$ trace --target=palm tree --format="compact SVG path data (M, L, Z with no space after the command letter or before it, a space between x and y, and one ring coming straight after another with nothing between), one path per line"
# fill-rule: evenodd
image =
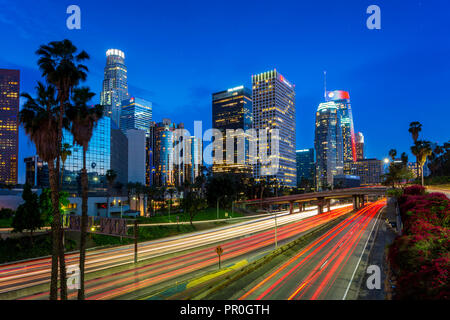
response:
M61 175L60 183L62 186L63 180L63 179L65 163L67 159L67 157L72 155L71 148L72 146L67 143L64 143L62 147L61 154L61 160L62 164Z
M404 151L401 155L401 160L403 164L403 165L407 167L408 163L408 156Z
M426 161L428 156L432 155L432 149L430 145L430 142L427 141L417 140L414 145L414 146L411 147L411 152L415 155L417 159L417 163L420 167L421 181L422 186L424 186L424 182L423 167Z
M421 123L416 121L417 122L411 122L408 130L411 134L414 141L414 144L418 139L419 133L421 130L422 125Z
M397 151L395 149L391 149L389 152L389 156L391 157L392 161L395 161L395 158L397 154Z
M52 244L59 247L59 260L61 292L61 299L66 301L67 297L66 274L64 248L62 241L62 229L60 220L59 205L59 183L60 159L63 125L64 121L65 107L69 100L73 88L78 85L80 81L86 81L88 68L80 62L89 59L89 55L84 51L77 53L77 49L68 39L61 41L53 41L46 45L41 45L36 53L39 57L38 62L38 66L47 82L55 87L57 91L57 99L59 106L58 122L56 124L57 131L56 142L58 146L56 160L56 182L51 189L54 214L56 219L55 226L58 239ZM57 299L57 290L51 283L51 288L50 299ZM51 282L57 281L57 277L53 276Z
M107 185L108 183L107 190L107 215L109 218L110 214L110 190L113 186L116 178L117 178L117 174L114 170L110 169L111 170L107 170L106 175Z
M36 88L37 92L36 100L26 93L21 94L27 100L19 114L19 119L31 141L35 144L37 154L43 161L48 162L50 187L52 191L51 196L53 208L53 217L51 225L52 239L52 260L50 290L50 300L57 300L58 296L58 261L60 236L60 222L59 199L57 171L55 167L55 160L58 156L59 146L57 138L58 136L58 108L56 98L56 88L52 85L46 86L39 81Z
M86 246L87 218L88 182L88 178L86 164L86 155L93 132L95 126L103 114L103 106L99 105L89 108L87 104L95 94L87 87L83 87L81 88L75 88L73 95L73 105L71 105L67 111L67 115L72 123L70 130L73 136L74 143L82 147L83 153L83 167L81 171L82 199L82 215L81 222L80 245L80 258L79 262L80 266L80 288L78 292L78 300L84 300L84 277L85 255Z

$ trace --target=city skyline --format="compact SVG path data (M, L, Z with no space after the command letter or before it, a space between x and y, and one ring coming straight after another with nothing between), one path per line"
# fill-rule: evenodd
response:
M14 27L4 19L0 20L5 41L5 53L0 61L2 68L21 69L21 91L32 93L40 74L35 65L36 61L35 51L39 45L53 39L68 38L91 55L89 80L86 84L97 94L94 101L99 102L103 75L106 49L117 48L125 52L128 71L129 93L154 102L154 120L159 121L165 117L184 123L190 132L194 120L202 120L205 127L211 127L210 94L240 83L248 87L251 83L251 75L275 68L297 84L297 149L313 147L315 107L323 100L323 71L327 70L329 88L350 91L356 130L365 132L365 152L368 158L382 158L387 156L392 134L400 138L399 151L408 153L413 158L409 149L410 137L404 132L410 122L420 120L424 125L424 138L432 137L441 144L447 140L445 119L450 116L445 94L445 83L450 65L443 57L449 46L441 37L447 37L444 10L435 10L443 4L414 2L405 8L380 0L383 11L383 26L381 30L372 31L365 28L365 6L356 3L343 9L329 1L305 7L294 3L289 4L292 10L284 10L275 20L275 32L285 31L275 43L286 43L288 37L302 39L301 43L288 43L289 50L269 49L263 52L248 49L263 39L258 35L237 52L231 48L229 40L220 45L208 38L212 34L223 36L249 30L251 24L240 13L235 17L238 24L229 29L223 28L224 20L216 22L207 15L216 9L216 4L202 7L201 2L193 3L188 12L194 12L192 19L164 15L176 26L185 26L184 32L176 35L174 26L169 27L158 14L163 11L165 4L145 4L142 11L147 8L155 18L155 32L144 34L140 23L134 28L125 26L114 35L109 35L95 16L101 5L80 1L83 17L81 30L72 31L65 28L65 4L59 4L49 9L49 3L41 4L51 12L46 30L35 37L30 25L40 18L39 13L33 16L35 5L31 1L18 15L13 6L6 8L8 15L17 17L17 23ZM24 181L24 157L35 155L32 148L21 128L19 140L19 183ZM327 45L345 44L340 52L323 51L317 39L326 39ZM266 4L264 9L251 13L251 17L259 16L263 20L269 12L281 12L276 8ZM115 17L120 13L125 18L132 13L126 8L121 12L105 6L106 13ZM202 22L212 26L198 33L200 26L195 20L198 16L206 17ZM345 22L336 26L331 20L334 15L341 15ZM383 123L376 123L370 115L376 111ZM408 25L408 20L421 18L422 23L417 25ZM405 116L400 125L393 125L400 115ZM319 14L324 18L316 22L310 18ZM287 22L290 28L283 28L283 22ZM182 111L190 107L189 115ZM392 13L402 11L401 17ZM442 112L440 117L435 116L437 111ZM158 35L159 28L166 31ZM173 95L174 85L178 94ZM396 40L400 37L404 40L400 43ZM247 10L250 4L243 4ZM427 81L431 77L436 81ZM220 8L225 11L232 9ZM30 19L30 24L24 22Z

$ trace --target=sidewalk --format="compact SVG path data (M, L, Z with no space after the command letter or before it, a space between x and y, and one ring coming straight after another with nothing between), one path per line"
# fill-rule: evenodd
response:
M388 293L386 289L388 288L385 284L387 283L386 274L387 276L388 268L386 258L387 248L394 240L397 235L396 231L391 227L390 222L397 222L395 203L395 199L389 198L386 206L380 217L380 223L376 237L365 267L372 265L379 266L381 271L381 288L370 290L367 287L366 282L370 274L365 273L361 283L358 298L358 300L385 300ZM389 224L386 220L388 218Z

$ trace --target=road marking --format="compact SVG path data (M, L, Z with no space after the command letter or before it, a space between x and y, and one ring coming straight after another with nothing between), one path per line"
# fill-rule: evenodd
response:
M375 221L373 225L368 238L363 249L360 257L356 266L354 270L351 278L349 283L347 287L344 295L342 299L343 300L345 300L352 282L355 275L356 271L358 268L363 255L366 249L367 244L370 239L374 228L377 223L377 222L376 218ZM378 216L382 209L381 207L380 209L377 216Z

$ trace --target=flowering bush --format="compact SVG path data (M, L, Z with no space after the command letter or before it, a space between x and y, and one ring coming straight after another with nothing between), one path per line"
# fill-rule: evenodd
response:
M401 215L404 226L403 235L397 238L389 249L388 257L392 267L398 271L399 275L396 290L396 297L400 299L450 299L450 206L449 199L444 195L439 193L423 194L424 189L419 186L413 186L405 189L404 193L398 200Z
M404 188L403 193L405 195L421 195L425 194L425 187L424 187L420 185L414 185Z

